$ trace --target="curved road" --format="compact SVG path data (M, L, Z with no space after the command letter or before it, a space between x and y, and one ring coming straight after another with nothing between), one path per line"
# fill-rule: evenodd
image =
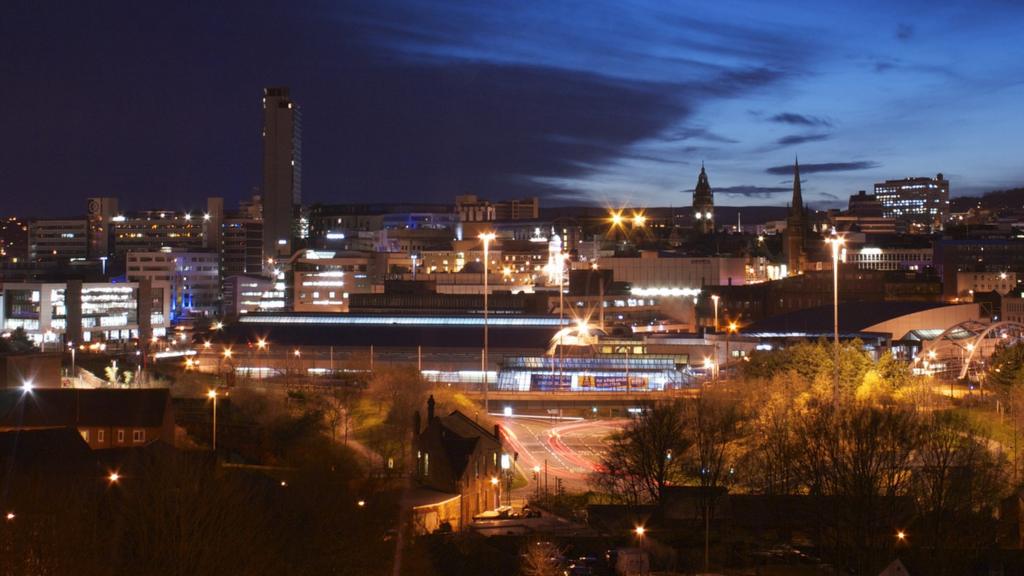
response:
M518 466L521 472L529 481L528 486L521 488L522 492L537 490L533 470L536 465L541 469L539 481L543 486L545 463L547 468L548 490L555 490L556 478L561 478L566 489L574 491L585 490L590 474L596 470L607 436L621 429L629 421L624 419L553 420L549 418L507 417L499 419L507 445L519 455Z

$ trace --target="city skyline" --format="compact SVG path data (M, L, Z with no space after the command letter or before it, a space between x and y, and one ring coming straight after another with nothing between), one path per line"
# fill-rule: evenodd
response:
M260 185L260 98L263 87L286 84L303 107L306 203L423 199L446 203L464 192L499 199L538 195L543 203L686 206L704 161L719 205L786 205L792 159L800 156L805 200L813 207L845 205L846 197L883 180L945 173L954 197L1024 184L1024 170L1014 158L1013 136L1024 121L1014 108L1024 84L1011 12L1022 8L999 3L999 18L977 3L877 5L866 10L848 5L811 10L802 4L663 7L652 2L621 10L612 5L467 6L456 3L356 3L296 8L262 2L238 17L227 8L116 4L46 13L33 5L13 6L0 26L6 53L26 56L9 60L3 73L21 98L3 112L10 134L0 149L0 188L9 191L3 213L40 216L75 215L86 196L119 196L128 211L158 204L170 210L198 206L206 196L224 196L230 206Z

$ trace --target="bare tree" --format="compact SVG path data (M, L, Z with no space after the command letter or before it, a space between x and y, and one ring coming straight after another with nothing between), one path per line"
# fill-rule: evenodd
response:
M601 463L601 470L595 477L596 482L609 493L619 495L628 503L633 504L649 501L660 501L667 486L681 482L684 475L685 455L692 443L691 437L687 432L682 401L658 404L643 412L620 433L612 438Z
M862 574L874 569L889 552L897 522L907 511L904 504L911 494L911 461L915 448L920 446L922 429L917 416L912 410L890 407L853 406L836 413L826 403L808 411L799 429L799 434L807 443L800 459L803 475L811 494L827 497L832 504L832 519L824 526L830 529L820 535L826 544L833 545L839 558Z
M976 551L987 548L995 539L992 520L993 514L1006 487L1005 462L990 451L989 439L982 435L961 415L948 412L936 412L928 420L917 455L919 461L914 470L914 491L924 531L919 535L920 543L933 549L931 574L951 574L964 572L969 567L956 562L970 559L966 551Z
M561 566L562 552L556 545L550 542L529 542L521 556L521 566L520 573L524 576L560 576L562 572Z
M734 457L733 448L741 436L745 416L740 403L729 391L705 392L695 401L687 404L689 419L693 437L693 445L690 451L692 466L700 488L700 504L705 536L705 570L709 564L710 526L716 512L719 495L734 477Z

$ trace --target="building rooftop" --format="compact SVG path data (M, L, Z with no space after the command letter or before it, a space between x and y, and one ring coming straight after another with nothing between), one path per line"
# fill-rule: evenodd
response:
M944 306L945 302L842 302L839 307L839 331L843 334L854 334L863 332L866 328L897 317ZM833 305L828 305L804 309L764 319L742 329L743 334L759 336L796 334L811 335L825 335L833 333Z

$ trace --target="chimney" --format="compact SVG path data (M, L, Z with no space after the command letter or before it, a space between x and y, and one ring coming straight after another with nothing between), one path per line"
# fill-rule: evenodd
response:
M501 437L500 432L500 425L496 424L494 426L494 437L500 440Z
M427 404L427 419L428 423L433 420L434 420L435 416L435 401L433 395L431 394L428 399Z
M421 430L421 420L420 411L416 410L413 416L414 434L419 434Z

